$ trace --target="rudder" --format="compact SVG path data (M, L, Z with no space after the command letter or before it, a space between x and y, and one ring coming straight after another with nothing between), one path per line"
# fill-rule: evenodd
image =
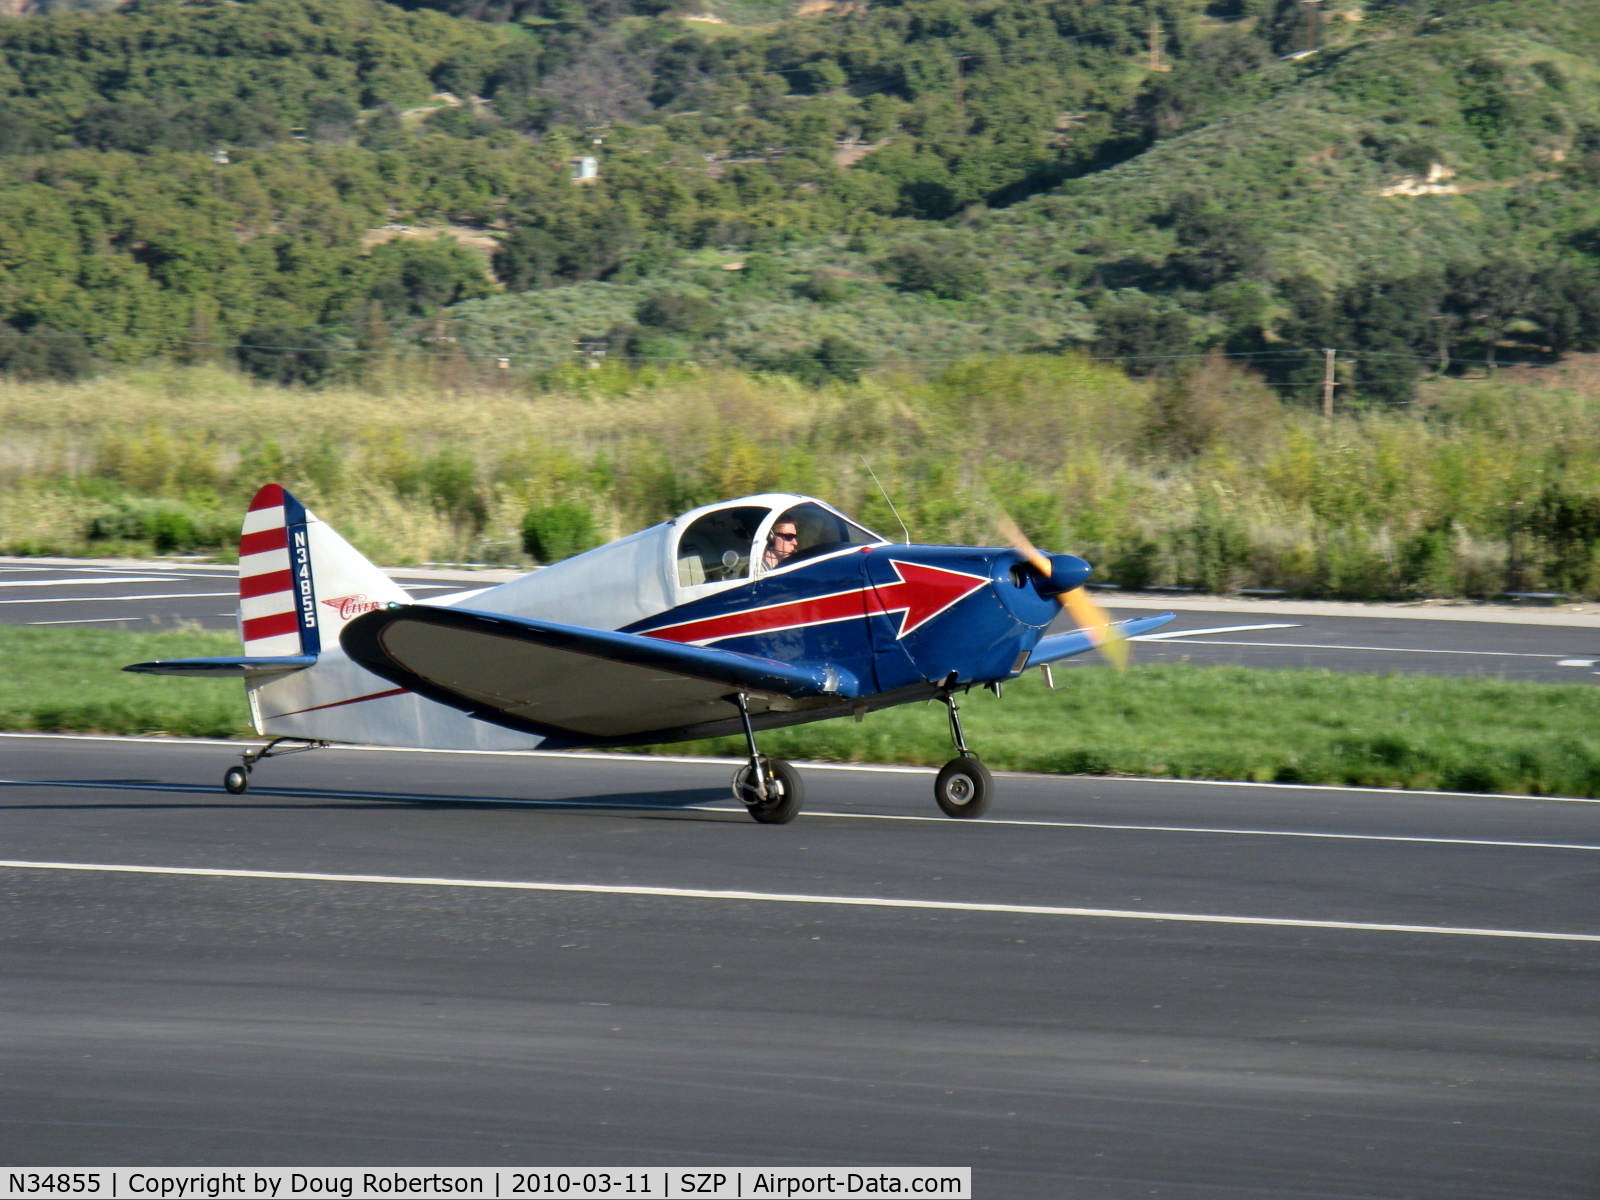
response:
M268 484L259 489L249 506L241 530L239 549L239 629L247 657L319 653L321 644L315 609L315 590L310 558L306 510L279 484Z

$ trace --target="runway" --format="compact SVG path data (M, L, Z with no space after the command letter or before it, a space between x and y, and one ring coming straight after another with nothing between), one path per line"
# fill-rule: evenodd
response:
M1584 801L1002 775L990 820L957 823L937 815L928 771L804 768L811 802L792 826L757 826L726 797L731 764L671 760L326 750L263 763L245 797L221 794L216 781L238 749L218 743L0 736L5 1023L0 1045L0 1156L11 1165L970 1165L976 1197L998 1197L1597 1197L1600 1154L1593 1141L1600 1048L1600 806Z

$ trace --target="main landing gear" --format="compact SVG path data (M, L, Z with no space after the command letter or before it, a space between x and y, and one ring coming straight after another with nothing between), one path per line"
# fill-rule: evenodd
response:
M948 816L955 818L974 818L980 816L988 806L992 790L992 775L965 742L954 695L946 692L941 698L947 706L952 740L959 757L945 764L938 774L935 786L935 800L941 810Z
M781 824L790 822L798 815L804 800L803 782L794 767L785 760L769 758L759 754L745 696L741 693L730 698L738 707L749 752L749 761L734 774L732 788L735 799L744 804L753 819L760 823Z
M745 696L737 693L728 699L738 707L749 752L749 760L734 773L731 789L736 800L745 805L753 819L761 823L780 824L791 822L798 814L804 802L804 783L791 763L759 754ZM992 775L976 755L966 744L954 695L945 691L939 697L947 706L951 737L958 756L940 769L935 786L935 802L947 816L960 819L979 818L987 808L993 791Z
M277 737L266 745L241 754L241 765L228 768L223 777L223 785L226 791L235 795L243 794L249 786L249 778L255 764L264 759L326 747L328 742L290 737ZM284 743L301 743L285 747Z

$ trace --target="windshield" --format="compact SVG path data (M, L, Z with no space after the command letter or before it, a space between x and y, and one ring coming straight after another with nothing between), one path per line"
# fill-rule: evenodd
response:
M884 539L834 512L817 504L803 503L785 511L774 524L774 528L782 528L786 520L793 521L797 535L797 544L793 558L797 560L856 545L880 544Z

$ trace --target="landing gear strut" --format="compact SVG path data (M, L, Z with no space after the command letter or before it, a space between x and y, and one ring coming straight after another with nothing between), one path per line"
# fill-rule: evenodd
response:
M277 737L264 746L246 752L241 755L241 765L228 768L223 777L223 786L228 793L236 795L243 794L249 786L249 778L255 764L264 759L326 747L328 742L291 737ZM285 747L283 743L302 743Z
M988 770L966 744L954 695L946 692L941 698L947 706L952 740L958 755L940 770L935 784L935 800L941 810L948 816L955 818L977 818L987 809L992 789L992 778Z
M735 773L731 784L734 797L745 805L753 819L761 823L782 824L793 820L803 806L804 792L803 782L794 767L785 760L770 758L759 754L745 696L740 692L729 699L738 707L749 752L749 761Z

